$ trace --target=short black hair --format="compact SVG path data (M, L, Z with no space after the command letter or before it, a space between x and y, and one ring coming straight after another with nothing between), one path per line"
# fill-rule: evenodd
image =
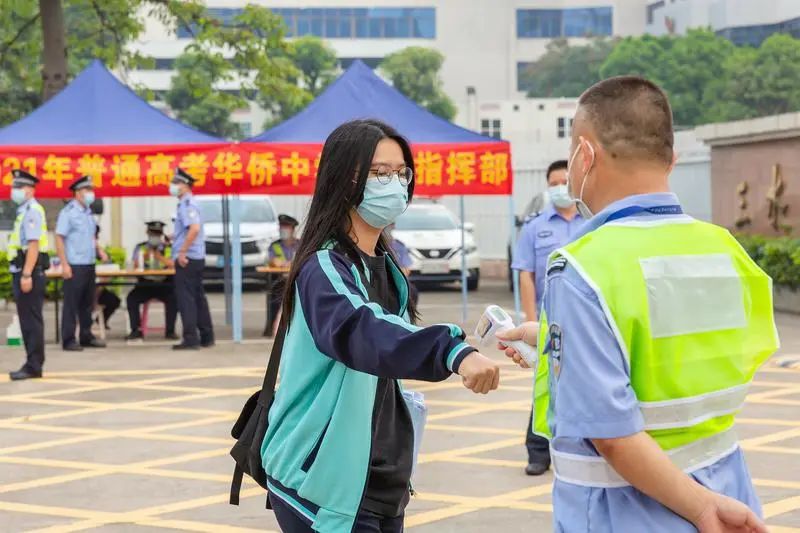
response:
M668 165L672 163L674 138L672 111L666 94L658 85L644 78L636 76L617 76L598 82L583 93L579 100L579 113L583 112L587 121L591 124L601 144L610 154L612 158L652 161L657 161Z
M568 161L563 159L561 160L557 160L551 163L547 169L546 176L546 181L549 183L550 176L554 171L564 169L565 171L568 167Z

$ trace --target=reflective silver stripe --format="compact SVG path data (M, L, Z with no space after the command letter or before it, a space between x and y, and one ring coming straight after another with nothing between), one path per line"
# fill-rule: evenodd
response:
M623 479L602 457L586 456L556 451L551 444L551 454L555 475L561 481L577 485L593 487L610 488L629 486L628 482ZM726 431L705 439L699 440L688 445L668 451L668 455L675 465L685 472L690 473L710 465L734 452L738 447L736 433L732 428Z
M639 402L640 408L644 417L645 429L650 430L675 428L692 426L715 417L730 414L739 411L744 403L749 386L749 382L726 389L686 398L654 402Z

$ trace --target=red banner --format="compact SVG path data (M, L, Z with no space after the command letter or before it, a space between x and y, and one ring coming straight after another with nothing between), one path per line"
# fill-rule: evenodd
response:
M157 146L96 146L92 147L54 146L0 147L0 196L8 198L12 169L21 168L41 179L36 196L40 198L65 198L70 196L69 183L83 175L92 175L98 197L165 195L176 166L180 166L197 179L194 190L198 194L312 194L322 145L308 144L241 143L227 144ZM512 190L512 174L509 144L500 142L465 144L418 144L413 146L416 170L416 193L431 196L454 195L509 195Z

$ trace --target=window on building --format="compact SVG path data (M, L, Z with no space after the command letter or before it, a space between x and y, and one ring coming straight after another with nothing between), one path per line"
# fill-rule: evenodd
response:
M570 136L572 127L573 119L565 117L559 117L557 120L557 138L565 138Z
M287 27L287 36L294 37L312 35L324 38L363 38L386 39L390 38L411 39L434 39L436 35L436 8L413 8L393 7L391 8L276 8L271 11L282 17ZM209 15L217 19L224 25L230 25L235 17L242 12L242 8L208 8ZM195 28L179 27L177 31L178 38L192 38Z
M155 70L172 70L174 67L175 58L155 58Z
M598 7L563 9L518 9L516 13L517 17L517 37L522 38L544 38L596 36L600 35L611 36L613 29L613 8L609 6Z
M647 24L653 24L655 20L655 13L660 9L664 7L666 1L661 0L647 6L647 16L646 18Z
M481 119L481 134L487 136L492 137L498 139L502 139L501 128L501 119Z
M517 91L528 93L532 86L531 79L531 74L530 69L533 62L517 62Z
M716 31L716 34L729 40L739 46L749 46L758 47L770 36L775 33L786 33L796 38L800 38L800 17L772 24L745 26L728 28Z

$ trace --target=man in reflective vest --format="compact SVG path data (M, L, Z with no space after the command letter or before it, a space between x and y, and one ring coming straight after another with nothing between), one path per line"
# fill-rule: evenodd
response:
M43 307L46 282L44 271L49 267L47 226L44 209L34 198L35 188L40 179L22 170L12 170L12 180L11 199L18 205L17 214L8 245L9 268L12 275L13 292L27 357L26 362L20 369L9 374L11 380L21 380L41 377L45 358Z
M771 300L771 282L725 229L685 216L676 196L668 191L668 176L674 163L672 117L667 97L660 88L645 79L626 76L605 80L588 89L579 100L572 133L572 153L568 174L571 192L587 222L574 241L555 251L550 258L538 339L546 379L537 380L535 402L546 402L547 409L536 408L535 430L551 437L551 452L556 479L553 487L554 530L566 532L644 532L653 533L767 531L758 517L761 508L734 432L734 417L743 404L747 388L756 370L778 347ZM535 326L529 323L507 333L505 337L534 343ZM520 363L519 355L508 349L507 354Z
M286 268L290 267L301 241L295 236L299 223L297 219L287 214L280 214L278 218L279 226L279 239L272 242L269 247L268 254L268 266ZM286 276L282 275L273 285L270 292L269 315L272 319L272 323L267 325L267 333L275 331L283 297L283 292Z

